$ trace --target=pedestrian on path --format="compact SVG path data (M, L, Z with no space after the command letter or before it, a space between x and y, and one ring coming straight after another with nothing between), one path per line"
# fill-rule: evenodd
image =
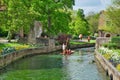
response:
M83 35L81 33L79 36L80 40L82 40Z
M89 35L87 39L88 41L89 43L90 41L90 37Z

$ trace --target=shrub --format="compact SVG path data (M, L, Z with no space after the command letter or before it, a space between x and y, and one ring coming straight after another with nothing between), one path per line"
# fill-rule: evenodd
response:
M1 28L0 29L0 37L6 37L8 33L8 31L6 31Z
M0 53L2 53L2 49L0 49Z
M114 43L120 44L120 37L112 37L111 42Z
M26 45L21 46L23 45L20 46L16 46L15 49L15 50L19 50L24 49L30 47Z
M75 35L71 38L74 39L79 39L79 36L75 36Z
M5 49L4 47L1 53L2 55L10 53L16 51L14 47L6 47Z
M113 48L117 48L118 47L116 43L106 43L104 44L103 45L103 46L109 48L109 49Z
M63 35L59 35L57 39L57 41L61 44L66 43L67 37L69 37L65 34L61 34Z
M116 67L117 70L120 71L120 65L119 63Z
M107 53L102 55L108 60L112 59L111 58L111 54Z

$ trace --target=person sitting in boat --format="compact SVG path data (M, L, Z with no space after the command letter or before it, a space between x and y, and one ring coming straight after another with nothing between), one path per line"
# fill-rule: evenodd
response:
M66 55L70 55L75 51L69 50L71 49L66 49L65 52Z

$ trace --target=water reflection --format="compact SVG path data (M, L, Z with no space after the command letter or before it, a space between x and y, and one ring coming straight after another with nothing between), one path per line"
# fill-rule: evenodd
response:
M108 80L108 79L105 74L102 68L100 67L99 67L101 71L98 71L98 69L95 62L94 61L94 53L93 55L94 48L86 48L81 49L75 50L77 51L73 54L67 57L67 62L64 58L63 56L63 61L65 69L66 69L65 71L67 72L67 76L68 80Z
M9 69L13 70L11 69L16 70L23 70L30 69L28 70L33 69L31 70L45 69L58 68L62 68L62 59L60 55L36 55L38 56L28 57L24 59L19 60L14 63L12 63L12 64L7 66L7 67L5 68L11 70Z

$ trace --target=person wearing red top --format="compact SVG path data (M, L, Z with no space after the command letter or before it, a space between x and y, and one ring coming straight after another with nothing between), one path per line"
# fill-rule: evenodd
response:
M87 40L88 38L88 42L90 42L90 36L88 36Z

